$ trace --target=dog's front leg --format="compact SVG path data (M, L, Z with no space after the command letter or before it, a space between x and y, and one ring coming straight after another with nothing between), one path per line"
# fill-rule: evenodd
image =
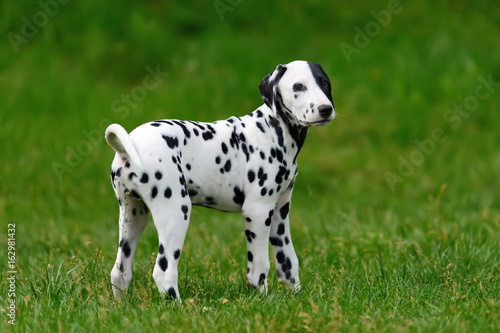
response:
M272 246L275 257L277 272L280 283L284 283L295 291L299 291L301 287L299 279L299 264L297 256L292 243L290 226L289 223L289 214L291 201L292 189L289 189L281 196L276 205L276 208L273 216L269 239Z
M271 225L274 212L275 203L261 203L249 200L243 204L243 215L245 219L245 232L247 244L248 265L247 266L247 276L249 284L257 288L262 293L267 293L267 276L270 268L268 246Z

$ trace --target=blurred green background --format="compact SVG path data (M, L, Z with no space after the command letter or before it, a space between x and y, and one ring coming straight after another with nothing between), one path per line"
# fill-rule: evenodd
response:
M487 224L490 231L500 228L499 198L500 142L500 4L494 0L424 1L266 1L120 1L115 3L73 0L33 2L4 0L0 4L0 30L3 36L0 48L0 158L0 222L17 222L20 267L31 258L51 263L56 252L69 256L90 241L102 248L111 264L117 241L117 206L109 180L109 166L114 154L102 137L108 123L117 121L129 131L147 121L166 118L212 121L249 113L262 104L257 84L279 64L301 59L320 63L331 78L337 117L328 127L312 128L299 158L299 176L295 189L292 228L318 230L323 237L345 236L356 229L375 234L394 230L396 239L405 239L412 231L426 233L440 223L470 231ZM240 218L201 210L194 210L189 240L196 237L200 223L229 218L236 233L244 230L234 222ZM156 249L156 234L150 224L142 244L147 247L138 258ZM143 82L150 69L166 73L154 88L146 89ZM308 233L306 237L298 236L299 247L305 248L315 237ZM439 217L428 218L439 200ZM209 229L223 240L227 230ZM466 103L461 112L455 105Z

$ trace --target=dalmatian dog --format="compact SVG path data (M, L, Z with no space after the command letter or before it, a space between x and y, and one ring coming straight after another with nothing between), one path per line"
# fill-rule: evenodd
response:
M116 152L111 168L111 180L119 205L119 245L115 264L110 272L114 296L119 299L127 289L132 277L132 264L137 245L146 224L149 211L158 232L159 246L153 277L161 294L180 302L178 286L178 264L189 223L192 204L230 212L243 212L247 250L247 277L249 283L263 293L267 292L267 277L270 267L268 247L270 241L274 253L279 280L297 292L300 288L298 259L293 246L289 223L290 204L297 171L297 156L303 146L309 127L326 125L335 117L330 80L319 64L303 61L294 61L286 65L278 65L259 85L264 104L247 115L209 123L175 120L158 120L141 125L129 134L118 124L109 125L105 134L107 142Z

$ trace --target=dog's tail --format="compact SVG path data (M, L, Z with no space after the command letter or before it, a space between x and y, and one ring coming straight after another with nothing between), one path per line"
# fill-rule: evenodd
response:
M131 162L136 165L142 168L141 162L138 154L129 135L123 127L118 124L110 124L106 130L105 135L106 140L109 145L124 159L130 158Z

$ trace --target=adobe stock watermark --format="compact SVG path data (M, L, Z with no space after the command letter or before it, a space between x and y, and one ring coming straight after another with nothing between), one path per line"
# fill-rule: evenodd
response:
M373 10L369 13L374 19L366 23L363 31L359 26L354 27L355 35L353 39L353 45L342 41L339 46L349 64L352 62L351 57L354 54L358 54L371 43L371 41L381 33L382 29L388 26L391 22L393 16L400 14L403 10L403 6L399 0L388 0L386 8L377 12Z
M414 140L415 148L409 153L407 157L400 155L398 157L398 163L397 174L388 171L384 173L386 181L391 190L394 191L397 184L412 176L425 161L429 157L435 152L437 145L445 142L448 138L445 129L438 127L433 130L430 137L423 140ZM500 87L500 82L494 82L491 73L487 78L480 76L477 77L478 83L475 88L474 93L465 97L461 103L456 103L449 109L444 112L443 116L443 120L452 130L456 130L460 127L464 120L468 118L479 108L481 101L484 101L490 97L496 89Z
M6 35L16 55L19 51L19 46L22 44L26 44L38 34L40 30L49 23L49 19L55 17L59 12L62 5L66 5L71 0L38 0L38 4L41 10L34 13L30 18L23 16L21 20L23 24L19 35L11 31Z
M8 319L8 324L15 326L16 324L16 315L17 311L16 298L16 286L17 274L16 251L16 223L9 223L7 226L7 270L6 274L8 283L7 282L8 290L6 302L6 311Z
M83 162L83 160L93 152L94 147L100 145L104 140L104 134L106 129L113 121L107 118L104 118L99 121L97 128L89 130L85 129L81 131L83 138L74 146L66 145L66 156L63 163L55 161L52 162L52 168L61 183L65 174L70 173ZM111 104L111 111L116 114L121 121L128 117L132 110L136 110L139 106L140 102L144 101L150 91L156 88L165 81L169 74L160 70L160 65L156 65L156 69L152 69L149 65L145 68L147 73L143 79L141 84L132 88L129 94L123 93L120 97L115 99Z
M229 12L227 11L231 12L244 1L242 0L214 0L212 4L221 22L225 21L224 20L224 13Z

